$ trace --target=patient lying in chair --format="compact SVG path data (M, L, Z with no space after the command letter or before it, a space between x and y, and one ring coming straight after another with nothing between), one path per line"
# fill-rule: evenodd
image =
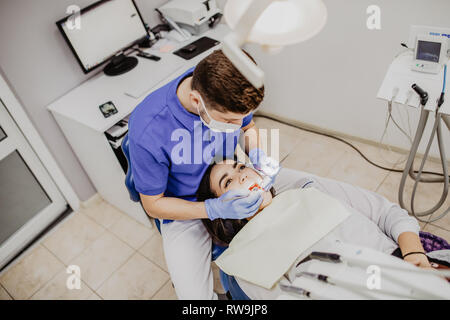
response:
M308 188L312 187L338 200L348 211L350 215L334 229L308 249L302 256L306 257L311 251L328 251L336 241L368 247L389 254L400 256L408 255L404 260L424 268L431 268L430 264L425 254L416 253L407 255L411 252L424 252L418 233L420 228L416 219L408 215L407 211L383 197L373 192L344 183L296 171L290 171L298 175L298 180L294 188ZM197 192L197 201L204 201L211 198L218 197L232 189L247 188L262 178L255 170L233 160L228 160L210 166L204 176ZM217 219L213 221L204 219L204 223L214 242L223 246L229 244L233 238L246 224L249 220L225 220ZM274 299L278 293L255 286L238 279L239 284L249 297L253 299ZM269 192L264 192L260 211L271 204L274 197L278 195L276 188L272 188Z

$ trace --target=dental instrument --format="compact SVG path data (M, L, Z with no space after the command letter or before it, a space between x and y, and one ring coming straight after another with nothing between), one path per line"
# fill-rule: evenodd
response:
M417 175L414 172L413 166L418 147L423 135L430 111L426 110L425 107L429 99L429 94L416 84L412 85L413 90L420 96L421 112L420 117L416 133L404 171L400 182L399 193L399 202L402 208L405 208L403 197L406 181L408 174L415 181L411 197L411 212L419 221L426 222L433 222L443 217L450 212L450 207L438 216L432 219L424 220L419 217L431 215L441 208L447 198L449 186L449 180L446 155L442 136L441 121L443 118L450 131L450 122L448 119L449 115L445 116L439 111L445 100L446 83L447 69L447 65L445 65L444 70L442 91L436 103L437 105L434 125ZM444 182L444 187L440 198L434 207L423 212L416 212L414 205L418 184L420 182ZM443 172L443 178L422 178L423 169L435 136L437 136L438 144Z
M252 192L261 192L263 189L259 184L255 182L249 187L247 189ZM226 202L233 201L238 199L242 199L248 197L248 195L244 196L239 196L228 199L222 200L222 202Z
M320 32L326 24L327 18L327 10L322 0L228 0L224 9L224 17L232 32L226 36L223 42L223 52L235 66L249 81L255 88L262 88L264 81L264 73L240 48L247 42L257 43L262 46L265 51L273 53L278 52L285 46L308 40Z
M360 266L364 266L368 265L368 260L359 259L354 257L341 255L340 254L325 252L312 252L309 256L309 258L326 262L337 263L342 263L346 262L350 265ZM438 269L440 270L430 269L414 268L407 267L403 264L388 264L373 260L369 262L380 267L381 267L399 270L406 270L410 272L420 273L425 274L431 274L436 275L442 277L450 277L450 270L446 270ZM296 266L300 265L303 261L300 261Z
M270 191L268 190L267 190L269 185L272 183L272 177L270 176L265 176L263 179L262 183L261 181L261 188L266 191Z
M367 284L357 284L346 281L333 277L321 274L314 273L303 271L296 273L297 278L303 276L308 278L317 280L328 284L337 286L351 290L355 290L359 293L370 299L374 299L374 296L370 294L369 288L368 290ZM377 293L381 293L390 295L395 296L402 297L406 296L404 294L393 290L380 289L375 290ZM414 293L411 290L410 294Z
M312 299L317 300L328 300L328 298L324 298L302 288L292 285L285 284L281 282L280 282L279 286L282 291L293 293L302 296Z
M378 268L378 273L379 277L384 277L397 286L400 285L403 290L408 290L400 294L404 295L406 292L409 297L418 298L427 298L450 299L450 287L445 277L450 275L450 271L422 269L402 260L387 254L368 248L343 243L339 243L333 252L312 252L311 256L313 260L317 259L326 262L332 262L331 266L337 263L350 267L362 268L362 270L368 270L369 266ZM315 270L302 270L313 272ZM326 272L322 269L322 274ZM325 270L333 270L329 268ZM396 289L394 287L389 289Z

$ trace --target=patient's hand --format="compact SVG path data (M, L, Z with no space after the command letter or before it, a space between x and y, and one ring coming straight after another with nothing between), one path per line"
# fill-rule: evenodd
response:
M426 255L420 252L425 251L421 243L420 238L418 234L413 232L404 232L399 235L398 239L398 243L402 253L402 256L404 256L403 260L422 268L431 268L431 266ZM411 253L413 252L419 252L417 253Z
M412 254L405 257L404 260L412 264L421 268L432 268L430 263L429 263L428 259L425 254L421 254L417 253L419 254Z

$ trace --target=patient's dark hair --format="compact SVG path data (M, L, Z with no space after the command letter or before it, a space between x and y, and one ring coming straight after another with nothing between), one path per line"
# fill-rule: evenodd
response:
M231 241L236 234L244 227L248 220L244 219L241 220L237 219L221 219L219 218L214 220L206 219L201 219L208 232L211 236L214 243L221 246L228 246ZM207 169L201 181L198 189L196 193L197 201L202 202L206 200L219 197L211 190L211 185L210 180L211 172L216 163L212 163ZM274 195L273 187L270 191Z

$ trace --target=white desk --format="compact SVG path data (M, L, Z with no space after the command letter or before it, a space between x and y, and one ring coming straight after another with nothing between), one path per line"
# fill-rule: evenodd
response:
M139 204L131 201L124 183L125 175L104 133L111 127L130 114L139 103L150 93L166 84L192 67L214 50L219 49L220 45L205 52L190 60L185 60L171 53L177 49L203 36L207 36L221 41L229 30L225 24L219 24L216 28L182 43L169 53L156 52L150 48L145 50L161 57L160 62L139 58L139 65L130 72L114 77L108 77L102 71L48 106L67 139L98 192L104 199L132 217L146 225L150 225L149 221ZM156 83L137 98L132 97L126 93L134 82L139 86L138 91L142 90L146 80L151 79L151 83ZM99 109L100 105L111 100L118 109L118 113L105 119Z

